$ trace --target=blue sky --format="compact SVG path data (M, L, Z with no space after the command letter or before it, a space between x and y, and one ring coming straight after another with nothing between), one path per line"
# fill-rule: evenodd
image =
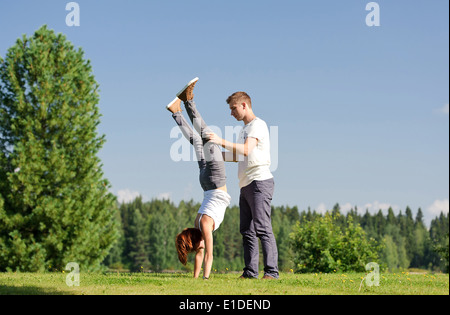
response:
M428 221L442 211L449 211L449 2L445 0L379 1L381 26L366 26L366 5L371 1L299 0L218 1L80 0L80 27L66 26L66 0L23 1L0 1L0 55L5 56L6 52L22 34L32 35L43 24L66 35L92 62L94 74L101 88L100 110L103 115L99 132L106 135L107 142L100 154L105 175L112 183L112 192L124 199L140 194L147 200L168 197L176 203L184 199L203 200L195 162L174 162L169 152L178 139L169 138L175 123L164 107L191 78L201 77L196 89L196 102L207 122L225 132L225 126L241 126L230 115L225 99L235 91L244 90L252 96L255 114L278 130L275 175L276 187L273 204L277 206L286 205L323 211L338 203L346 210L357 205L360 211L393 208L397 212L410 206L414 213L421 206ZM238 204L237 164L227 164L228 186L233 204Z

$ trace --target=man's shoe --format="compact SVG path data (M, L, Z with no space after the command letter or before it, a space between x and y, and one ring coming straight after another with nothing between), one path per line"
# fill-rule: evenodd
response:
M181 101L177 96L171 103L166 106L166 109L173 113L179 112L183 111L181 109Z
M193 91L195 86L195 85L199 79L198 77L189 82L177 95L177 96L181 101L186 102L193 99L194 97Z
M277 280L277 278L267 275L264 275L262 278L262 280Z

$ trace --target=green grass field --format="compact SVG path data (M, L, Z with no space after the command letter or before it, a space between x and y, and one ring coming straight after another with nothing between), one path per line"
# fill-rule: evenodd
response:
M11 294L32 295L36 294L41 295L163 295L356 295L360 294L381 295L449 295L449 274L414 274L406 272L399 273L380 274L380 286L368 287L363 279L366 274L343 274L339 273L325 274L304 274L282 273L279 281L269 280L244 280L238 279L239 274L232 273L224 274L213 274L210 280L193 279L190 274L117 273L80 273L80 286L69 287L66 283L67 273L0 273L0 295Z

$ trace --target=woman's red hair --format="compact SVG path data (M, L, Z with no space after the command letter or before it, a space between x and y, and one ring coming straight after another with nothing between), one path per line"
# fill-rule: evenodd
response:
M176 243L175 243L179 259L182 264L185 265L187 264L187 257L190 252L196 251L202 238L202 235L199 229L193 228L187 228L176 236Z

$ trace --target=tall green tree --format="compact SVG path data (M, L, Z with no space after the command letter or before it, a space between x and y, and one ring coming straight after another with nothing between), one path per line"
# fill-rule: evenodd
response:
M43 26L30 37L24 35L8 51L4 60L0 58L0 193L4 199L4 205L0 213L0 270L14 270L33 271L64 268L68 262L77 262L83 270L96 268L104 258L116 236L114 224L114 196L108 192L109 182L103 178L102 165L97 155L106 138L97 134L97 127L100 122L98 84L94 79L90 62L85 60L82 48L76 50L66 37Z
M149 246L148 241L146 238L146 222L139 209L134 209L133 215L131 219L130 232L129 238L130 250L129 255L131 259L131 269L134 271L139 271L142 269L146 270L150 267L150 263L148 257L148 248Z
M408 255L408 259L411 261L413 259L416 248L414 229L415 224L414 221L412 211L408 205L405 211L404 223L402 227L402 233L403 235L406 239L406 251Z
M174 240L177 233L181 232L175 231L175 221L169 211L158 211L153 214L150 221L149 226L150 231L148 240L149 246L149 260L154 271L161 271L166 268L174 266L176 254L174 243L175 244ZM169 206L166 210L170 210Z
M440 255L443 266L443 270L447 273L449 273L449 232L447 232L447 234L445 238L440 242L443 242L443 245L438 243L434 244L433 249L434 251Z
M3 213L3 207L4 203L2 195L0 193L0 213Z
M385 235L384 240L384 245L385 245L384 249L381 254L381 258L385 263L389 269L390 271L399 269L399 265L398 248L391 235Z
M427 230L423 221L423 214L421 209L419 208L417 213L413 231L414 239L414 243L415 243L413 255L411 263L411 267L428 268L428 261L426 253L427 249L432 247L431 242L429 237L429 233Z
M401 234L399 226L394 224L388 224L385 229L384 235L384 239L385 247L381 251L381 259L391 271L395 271L400 269L409 268L410 262L408 259L405 247L405 238Z
M441 267L440 269L448 273L449 271L449 216L448 212L445 216L441 211L441 214L433 220L431 221L430 232L430 236L432 244L431 251L429 254L433 265Z

